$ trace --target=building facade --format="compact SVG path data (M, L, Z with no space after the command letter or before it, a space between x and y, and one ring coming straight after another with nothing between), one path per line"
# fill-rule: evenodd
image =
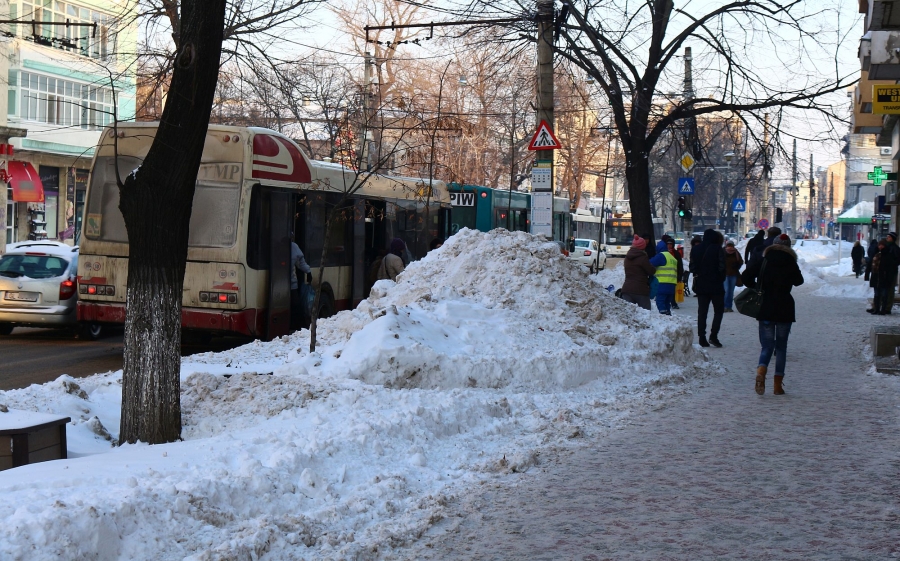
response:
M116 0L67 2L52 0L10 0L0 3L0 13L6 13L18 23L0 24L0 76L5 76L6 95L0 95L0 176L9 180L6 189L0 189L0 209L5 209L0 219L0 253L10 243L32 239L56 239L77 245L90 165L102 128L115 120L132 121L135 117L137 29L134 20L135 4Z

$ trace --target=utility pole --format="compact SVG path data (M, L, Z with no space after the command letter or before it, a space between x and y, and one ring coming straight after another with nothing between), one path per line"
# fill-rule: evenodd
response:
M552 132L554 125L553 27L554 13L554 0L536 0L537 10L537 86L538 94L536 115L537 125L536 130L544 121ZM555 179L553 169L555 149L543 149L538 151L532 170L533 193L532 198L532 221L531 234L545 234L549 239L553 239L552 208Z
M815 196L815 182L813 164L813 153L810 156L809 183L810 195L809 206L809 219L812 223L813 227L811 230L810 234L812 234L812 230L818 231L818 223L815 214L816 205L814 204Z
M792 203L791 222L792 234L796 239L797 233L797 222L796 218L797 204L796 204L799 190L797 184L797 142L794 138L793 145L792 170Z
M768 223L770 215L769 196L770 166L769 161L770 149L769 145L770 137L770 116L767 112L764 117L764 130L763 147L764 151L763 164L763 185L762 202L761 219L765 219Z
M362 112L363 116L360 128L360 132L359 136L360 140L360 169L372 170L369 136L370 136L370 123L374 115L374 96L371 90L374 76L374 55L370 52L366 51L364 55L364 81L362 87Z
M685 67L683 99L686 104L693 98L694 94L692 82L692 54L691 47L686 47L684 51L684 63ZM693 230L692 222L693 200L693 195L685 195L685 208L689 211L688 216L692 217L682 219L682 226L686 240L691 234ZM687 137L692 139L692 133L695 128L695 118L692 117L687 121L688 133ZM689 145L688 151L693 156L693 143L689 141L685 144ZM690 173L693 178L694 173L692 168ZM690 248L689 244L685 243L686 247ZM688 250L688 258L690 252Z

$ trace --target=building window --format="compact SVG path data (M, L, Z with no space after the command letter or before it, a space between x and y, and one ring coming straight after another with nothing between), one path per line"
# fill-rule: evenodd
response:
M113 122L113 98L111 90L29 72L18 72L19 98L19 117L23 120L66 126L79 126L84 129L99 129Z
M16 35L43 45L102 60L113 60L115 56L115 32L112 28L114 18L109 15L65 2L54 0L10 0L10 19L54 23L97 23L96 34L91 27L36 24L33 29L31 23L11 24L11 31Z

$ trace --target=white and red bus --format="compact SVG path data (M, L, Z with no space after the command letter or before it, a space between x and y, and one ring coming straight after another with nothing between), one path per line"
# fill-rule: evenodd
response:
M321 289L320 318L354 306L368 294L367 273L372 263L395 236L404 239L413 259L424 256L432 238L446 238L449 221L449 193L443 181L361 174L337 164L310 160L290 138L269 129L210 125L208 131L194 195L182 305L182 328L212 334L240 334L268 340L290 332L290 238L292 231L315 273L321 262L326 214L354 184L361 185L347 200L331 230ZM130 123L118 125L118 157L113 147L114 129L105 129L93 161L85 205L78 276L79 288L78 319L81 324L122 324L125 320L128 244L125 222L120 212L115 165L122 178L140 166L155 137L157 123ZM166 216L153 217L164 227Z

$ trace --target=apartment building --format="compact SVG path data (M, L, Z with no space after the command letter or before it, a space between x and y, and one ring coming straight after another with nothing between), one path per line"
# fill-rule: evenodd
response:
M0 13L8 13L10 23L0 24L0 75L8 78L0 82L7 95L0 94L0 179L8 180L7 190L0 188L0 227L0 253L8 243L30 239L59 239L75 245L79 235L89 168L102 128L115 120L130 121L135 118L137 29L134 19L136 4L117 0L103 1L10 0L0 3Z

